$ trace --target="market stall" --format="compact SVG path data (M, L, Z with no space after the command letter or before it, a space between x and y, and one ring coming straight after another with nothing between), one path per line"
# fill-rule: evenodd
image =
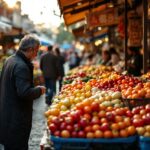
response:
M150 83L143 79L143 77L139 78L127 75L125 75L115 72L112 68L103 66L84 66L76 68L70 71L65 79L71 78L70 84L65 82L60 93L54 97L52 105L49 108L45 113L47 120L47 124L50 134L50 138L53 143L56 150L65 149L98 149L100 148L108 150L114 148L122 150L123 149L138 149L145 150L149 147L150 129L150 121L149 117L150 107L149 103L150 101ZM84 77L94 77L91 79L83 80Z

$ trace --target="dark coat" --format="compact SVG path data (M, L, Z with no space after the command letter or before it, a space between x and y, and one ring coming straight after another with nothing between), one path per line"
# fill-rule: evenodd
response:
M12 150L27 150L29 135L30 135L32 120L32 112L33 100L41 96L41 89L38 87L33 88L33 67L29 60L26 58L24 54L19 51L16 54L7 59L2 70L2 72L0 80L0 140L2 144L6 146L6 150L10 148Z
M60 77L64 77L65 72L64 74L64 68L65 58L63 56L59 55L60 56L56 56L58 57L59 67L59 75Z
M58 78L59 74L59 70L58 66L59 68L59 63L58 59L55 55L50 52L48 52L46 53L41 56L40 63L40 67L43 73L44 78L55 80Z

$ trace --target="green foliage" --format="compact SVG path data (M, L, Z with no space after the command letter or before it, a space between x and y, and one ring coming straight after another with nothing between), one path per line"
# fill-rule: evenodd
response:
M65 26L63 22L59 27L58 30L59 31L56 38L56 42L61 43L59 44L63 44L64 40L65 41L69 43L71 43L74 39L73 35L71 35L73 34L69 32L65 30L64 31Z

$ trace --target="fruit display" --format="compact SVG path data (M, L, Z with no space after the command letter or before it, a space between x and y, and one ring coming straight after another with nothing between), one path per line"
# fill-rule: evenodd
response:
M65 84L69 84L73 82L74 80L79 79L85 82L86 82L91 79L104 78L107 76L108 77L113 69L112 68L107 66L108 67L101 65L94 65L88 66L89 65L85 66L80 66L69 71L67 75L64 77L63 82ZM105 75L104 73L105 71Z
M132 109L132 113L133 115L132 120L133 124L136 128L137 133L142 136L146 137L150 137L150 104L148 104L144 106L139 106Z
M138 101L142 105L144 104L140 102L140 99L150 99L150 82L145 82L139 78L128 75L124 75L116 72L109 68L101 66L81 66L70 71L68 75L64 78L67 82L69 80L72 82L63 85L60 93L53 98L53 103L45 113L47 120L47 124L50 131L52 135L56 137L69 138L104 138L108 139L113 138L124 138L132 136L138 134L149 138L149 130L150 126L149 117L149 113L150 106L147 101L143 106L138 106L131 109L129 105L125 105L124 99L134 99ZM92 77L85 81L82 79L87 77Z
M147 73L142 75L141 78L144 80L150 80L150 72Z
M110 138L123 137L127 137L135 134L136 130L134 126L132 125L132 121L130 117L128 115L128 111L131 111L127 108L121 108L105 107L96 102L91 101L91 105L87 105L84 101L82 107L74 109L70 111L66 111L65 113L61 113L58 117L54 116L49 121L48 126L50 130L52 135L61 137L66 138L72 137L79 138Z

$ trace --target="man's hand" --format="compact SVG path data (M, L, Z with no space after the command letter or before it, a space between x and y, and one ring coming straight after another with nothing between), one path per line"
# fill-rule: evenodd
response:
M45 86L37 86L41 89L42 95L46 92L46 90Z

